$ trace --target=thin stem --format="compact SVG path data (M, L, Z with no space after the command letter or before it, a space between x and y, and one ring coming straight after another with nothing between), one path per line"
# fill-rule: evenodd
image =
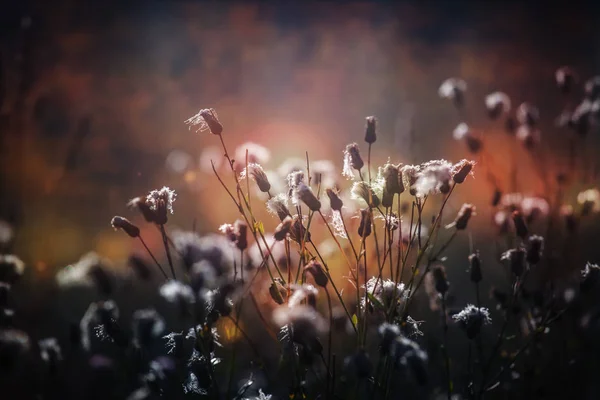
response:
M443 345L443 352L445 363L446 374L447 380L447 399L451 400L452 394L452 383L450 371L450 359L448 353L448 334L447 336L448 327L446 309L446 296L443 294L441 294L442 312L444 344Z
M170 279L168 277L164 270L151 251L143 239L141 235L138 236L138 237L141 242L150 256L153 260L167 281L168 280Z
M328 304L328 308L330 320L330 325L328 333L328 352L326 368L327 368L327 377L326 390L327 398L329 398L330 390L330 375L331 365L332 343L333 316L332 309L332 304L331 297L326 286L324 289L327 297Z
M164 245L168 261L171 271L174 280L178 279L176 277L176 276L174 267L171 256L170 249L168 241L168 237L165 230L164 225L161 224L160 227Z

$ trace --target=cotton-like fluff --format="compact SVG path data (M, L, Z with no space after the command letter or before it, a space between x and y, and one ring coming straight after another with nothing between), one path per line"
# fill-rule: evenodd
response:
M342 175L349 179L354 179L354 170L360 172L364 165L364 162L361 156L358 144L352 143L347 145L344 151L343 168Z
M288 206L288 196L282 193L269 199L266 203L267 209L271 214L276 215L282 222L287 216L291 216Z
M473 305L469 304L462 311L452 316L453 320L460 324L460 325L465 331L469 339L474 339L480 332L483 325L490 324L491 320L488 309L483 307L479 308Z
M321 353L323 348L318 339L319 335L327 332L328 328L326 321L314 308L304 305L300 305L292 308L288 307L280 307L275 310L273 314L273 319L276 325L282 328L287 326L292 341L303 346L309 351L315 353Z
M413 185L417 196L422 198L426 196L442 193L445 194L449 192L450 188L450 181L452 178L452 169L453 165L449 162L445 160L433 160L422 165L417 177L416 181Z
M239 179L241 182L249 178L255 182L261 192L267 193L271 190L271 185L268 177L266 173L261 165L257 163L251 163L241 171Z
M209 130L212 134L217 135L222 135L223 127L218 118L217 112L212 108L200 109L197 114L196 114L184 122L191 127L193 126L197 128L196 132L201 131Z
M189 272L193 265L202 261L208 261L214 269L216 278L220 280L227 280L233 271L235 262L239 266L239 252L232 252L229 240L225 237L221 235L213 234L206 235L201 237L194 232L176 231L172 233L172 238L176 248L182 259L185 267Z
M366 182L362 181L354 182L351 192L353 199L360 200L364 201L370 208L377 208L380 204L380 200L378 196L375 192L372 186Z
M302 305L305 300L307 304L313 308L316 309L317 300L318 292L317 288L310 284L304 284L300 285L294 284L290 286L293 294L289 297L288 306L292 308Z
M389 310L399 311L406 297L405 289L405 285L401 283L396 284L393 280L380 278L374 276L367 281L366 287L366 291L370 294L380 303L376 305L369 303L368 309L371 311L375 311L387 313ZM365 301L363 296L361 303L362 310L365 310ZM383 310L379 309L379 305L383 306Z

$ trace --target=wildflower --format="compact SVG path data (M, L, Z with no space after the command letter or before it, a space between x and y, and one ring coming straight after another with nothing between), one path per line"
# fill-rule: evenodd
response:
M415 196L417 193L415 186L414 186L419 176L420 171L422 166L412 165L404 165L400 170L402 177L404 181L404 185L408 187L411 195Z
M344 360L346 369L351 371L359 379L369 378L372 368L372 363L367 352L363 349L360 349L352 355L348 357Z
M480 138L471 130L467 124L463 122L456 127L453 132L453 138L458 141L464 140L470 152L474 154L478 153L482 147L482 143Z
M373 116L370 116L366 117L366 122L365 141L369 144L373 144L376 140L376 125L377 119Z
M320 210L321 206L321 202L317 198L310 187L309 187L303 183L301 183L296 187L295 192L300 200L308 206L311 211L316 212Z
M56 280L59 286L63 288L74 287L96 287L102 293L107 294L111 294L117 281L117 276L108 260L102 258L94 252L89 252L81 257L77 263L68 266L59 271L56 275Z
M527 125L522 125L517 128L516 135L517 139L521 141L527 150L531 150L541 141L541 136L540 132L537 128Z
M308 272L312 275L316 285L325 288L327 285L329 279L322 266L319 262L313 260L305 266L304 270Z
M185 123L191 126L197 126L197 131L203 131L209 129L213 135L221 135L223 128L219 120L218 121L218 116L215 110L211 108L207 109L201 109L197 114L185 121Z
M469 175L473 175L472 170L476 162L463 159L452 167L451 172L453 181L458 184L462 184Z
M445 268L442 264L437 264L432 268L431 275L432 276L436 291L443 297L448 291L450 285L447 279Z
M282 222L287 216L291 216L287 205L288 197L284 194L279 194L267 200L267 209L270 213L278 216Z
M421 349L417 343L401 335L395 339L395 340L391 351L395 368L404 369L412 375L419 385L425 385L428 380L428 357L426 352Z
M461 79L457 78L449 78L444 81L438 89L438 93L439 97L452 100L455 106L459 107L463 105L464 101L464 95L467 89L467 85L465 81Z
M293 217L292 225L290 233L290 237L299 244L311 242L311 233L306 228L302 222L299 216Z
M501 260L509 260L511 272L518 278L521 277L525 269L526 252L524 248L519 247L519 248L510 249L502 254Z
M488 114L491 119L494 120L501 116L502 114L506 114L510 111L511 105L510 99L506 93L500 92L494 92L485 96L485 105L488 111Z
M399 194L403 193L405 189L404 187L402 173L400 169L402 164L395 165L388 162L380 169L379 174L384 183L384 193L392 194L392 199L394 194Z
M132 238L139 237L140 233L140 229L129 221L128 219L118 216L114 216L111 221L111 225L115 230L122 229L126 233Z
M370 208L377 208L380 204L380 199L375 193L372 187L367 183L363 181L359 181L354 183L351 191L352 198L356 199L360 199L364 201Z
M371 213L369 209L360 209L360 222L359 226L358 231L359 236L364 239L370 235L372 231L371 225L372 221L372 217Z
M450 224L445 227L449 228L454 227L458 230L462 230L466 229L469 221L472 216L475 215L475 206L468 203L464 203L458 213L454 221Z
M241 168L246 165L246 151L248 155L248 165L253 164L265 164L269 162L271 157L270 151L265 147L256 143L252 142L247 142L238 146L234 152L234 156L236 161L236 165L239 165Z
M558 88L564 93L569 93L572 89L576 82L576 77L574 72L569 66L564 66L557 69L555 73L555 78Z
M278 326L282 327L287 325L290 329L291 340L305 347L311 352L318 353L322 352L322 346L318 339L319 334L327 332L327 325L324 319L314 308L303 305L299 305L294 307L281 307L276 309L273 314L274 321Z
M343 206L343 202L340 198L336 192L331 189L326 189L326 193L329 198L330 202L330 206L332 210L340 212Z
M281 241L285 239L290 231L292 224L293 220L290 216L286 216L283 220L276 228L274 233L274 237L276 241Z
M287 290L284 286L284 282L279 278L275 278L271 284L269 288L269 293L271 298L278 304L284 304L287 298Z
M15 255L9 254L4 255L0 254L0 281L9 284L13 284L20 279L24 272L25 266L24 262L20 258Z
M14 329L0 329L0 370L5 368L10 370L23 356L26 353L30 350L30 340L28 334L22 331Z
M165 186L159 190L153 190L147 195L146 202L151 210L155 212L155 218L154 222L159 225L163 225L167 223L167 211L169 211L172 215L173 211L173 203L176 198L176 192Z
M156 223L156 214L151 208L147 202L145 197L136 197L132 199L127 203L128 207L137 209L141 213L147 223Z
M470 273L470 278L471 282L475 283L479 283L482 279L481 260L478 252L470 254L468 258L470 265L469 271Z
M524 102L517 108L516 112L516 116L517 120L520 124L529 128L532 128L536 126L539 120L539 110L534 106L526 102Z
M370 293L377 300L379 304L373 304L369 303L370 307L376 306L379 307L383 306L383 310L377 309L377 311L387 313L389 309L396 311L399 306L401 305L405 298L405 285L401 283L396 284L393 280L380 278L374 276L367 281L365 289L367 293ZM364 299L363 298L361 306L365 309Z
M469 304L460 312L452 317L466 332L469 339L474 339L480 332L483 325L491 323L491 319L487 308L481 307L479 308L473 305Z
M597 188L593 188L581 192L577 195L577 199L578 203L582 205L581 216L586 216L593 212L598 212L600 209L600 192Z
M186 315L189 310L196 301L193 289L189 286L177 280L171 280L161 286L159 290L160 295L168 302L178 305L182 315Z
M414 186L417 197L424 197L430 195L441 193L445 194L449 192L450 186L452 164L445 160L434 160L422 165Z
M267 176L263 168L260 164L256 163L250 163L240 174L240 180L244 180L248 177L255 181L260 191L264 193L268 193L271 189L271 185Z
M39 341L38 344L40 351L40 356L42 360L46 363L51 371L55 371L58 366L58 362L62 361L62 354L60 346L56 338L50 337Z
M533 265L539 263L543 251L544 243L544 238L540 236L536 235L531 235L528 240L529 246L527 251L526 260L528 263Z
M185 268L189 270L197 263L206 260L212 267L214 271L214 275L219 278L226 278L236 262L236 255L231 250L231 246L229 240L223 236L215 234L211 234L201 237L193 232L173 231L172 238L176 249L183 261Z
M524 218L523 217L522 213L518 211L514 211L512 214L512 218L514 223L517 236L519 236L523 241L528 235L528 230L527 225Z
M587 97L592 100L597 100L600 95L600 76L595 76L586 81L586 82L584 86L584 90Z
M546 199L539 197L532 197L528 196L523 198L520 203L520 209L527 223L530 223L539 218L546 217L549 213L550 207Z
M344 151L344 163L342 175L352 180L354 177L353 169L358 171L360 171L364 165L359 149L358 144L352 143L347 145Z
M580 286L583 291L587 291L597 286L598 282L600 282L600 266L589 262L587 262L585 266L581 271L581 275Z
M316 309L318 291L313 285L307 284L300 285L290 285L293 292L289 299L288 306L293 308L298 306L302 304L302 302L306 301L308 305L315 309Z

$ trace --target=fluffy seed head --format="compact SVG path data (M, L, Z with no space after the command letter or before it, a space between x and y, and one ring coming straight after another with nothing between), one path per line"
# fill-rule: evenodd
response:
M367 183L363 181L358 181L353 184L351 191L352 198L357 199L363 200L370 208L377 208L380 204L380 199L375 193L372 187Z
M364 165L364 163L360 154L360 151L357 143L352 143L347 145L344 151L344 163L343 168L342 175L350 179L354 179L354 174L353 170L360 171Z
M291 216L286 216L283 220L276 228L274 232L274 237L276 241L281 241L285 239L290 231L292 226L293 220Z
M197 132L200 131L210 130L213 134L217 135L221 135L223 128L219 120L218 121L218 116L215 110L211 108L206 109L201 109L197 114L185 121L186 124L197 127Z
M488 309L483 307L479 308L473 305L469 304L461 311L452 317L465 331L469 339L474 339L480 332L483 325L490 324L491 320Z
M369 209L360 209L360 223L358 229L358 233L361 238L365 238L371 235L372 230L371 226L372 220L371 213Z
M416 180L413 186L415 189L417 198L441 193L445 194L449 192L450 188L450 181L452 178L451 169L452 171L452 164L445 160L433 160L426 163L422 164Z
M146 203L155 214L155 223L162 225L166 224L167 220L167 211L173 214L173 203L176 199L176 192L165 186L159 190L153 190L146 196Z
M439 97L452 100L455 106L459 107L463 105L464 101L464 96L467 89L467 85L465 81L459 78L452 77L445 80L439 87L438 92Z
M288 208L288 197L284 194L278 194L267 201L266 206L267 204L267 209L272 215L277 215L282 222L287 216L291 216L290 212Z
M433 277L434 285L435 283L435 288L438 293L443 296L447 293L450 285L447 279L445 268L442 264L438 264L433 267L431 272Z
M326 189L326 193L329 199L331 209L340 212L343 206L343 202L336 192L330 188Z
M450 226L454 226L458 230L462 230L466 229L469 221L472 216L475 215L475 206L472 204L464 203L458 213L454 221Z
M305 347L310 351L318 352L323 349L318 340L318 336L327 331L327 324L323 317L312 307L304 305L300 305L293 307L280 307L275 310L273 314L274 323L281 327L288 325L291 329L291 340Z
M485 103L488 113L489 117L494 120L501 116L501 115L506 114L510 111L511 105L510 99L506 93L500 92L494 92L485 96Z
M558 88L564 93L568 93L571 91L577 80L574 72L569 66L564 66L557 69L555 73L555 78Z
M519 247L517 248L511 249L502 254L501 260L505 260L509 262L511 271L516 277L520 277L523 273L525 269L526 252L524 248Z
M260 164L256 163L250 163L240 174L240 181L244 180L248 177L255 181L260 191L264 193L268 193L271 188L271 185L267 176L263 168Z
M0 254L0 281L11 285L15 283L24 273L25 265L23 261L18 257L14 255L10 254L4 255Z
M304 270L311 274L317 286L326 287L329 280L327 275L324 270L323 266L318 262L313 259L310 263L305 266Z
M298 198L305 204L306 204L311 211L316 212L320 210L321 206L321 202L317 198L313 192L311 188L303 183L301 183L295 188Z

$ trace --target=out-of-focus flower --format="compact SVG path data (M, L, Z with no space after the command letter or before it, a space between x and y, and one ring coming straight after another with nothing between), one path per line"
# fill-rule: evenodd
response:
M288 208L288 197L283 193L275 196L270 199L266 202L267 210L272 214L277 215L282 222L287 216L292 216Z
M575 84L576 84L577 78L574 72L570 67L566 66L562 66L556 70L555 74L555 78L558 88L564 93L569 93L572 89Z
M383 311L377 307L379 305L369 303L369 310L374 309L376 311L386 313L389 311L398 311L405 300L406 296L405 289L405 285L401 283L396 284L393 280L380 278L373 276L367 282L365 290L374 297L383 308ZM364 297L361 301L362 310L366 310L364 301Z
M248 164L258 164L265 165L269 162L271 158L271 154L269 150L265 147L259 144L252 142L247 142L242 144L237 147L234 153L235 166L237 167L238 171L243 169L246 165L246 151L248 154Z
M462 122L454 129L453 134L453 138L458 141L463 141L466 143L467 147L471 153L475 154L479 152L482 148L483 144L479 136L474 133L469 127L466 123Z
M358 181L353 184L353 186L351 190L352 198L363 201L371 208L377 208L380 204L380 200L371 186L366 182L362 181Z
M115 342L118 346L127 346L128 340L124 332L119 326L117 322L119 315L119 309L114 301L109 300L91 303L85 313L80 322L81 344L86 351L91 351L92 330L95 334L100 340L107 340Z
M525 125L521 125L517 128L516 135L517 139L522 142L526 149L531 150L539 143L541 139L541 135L540 130L532 126Z
M300 200L313 212L318 212L321 208L321 203L313 192L311 188L304 183L300 183L295 189L295 193Z
M0 329L0 370L6 369L10 370L22 357L26 353L30 350L30 340L28 334L22 331L14 329Z
M465 203L461 207L454 221L450 224L445 227L449 228L454 227L458 230L462 230L466 229L469 221L472 216L475 215L475 206L471 204Z
M215 110L211 108L206 109L201 109L197 114L185 121L186 124L190 125L190 127L195 126L197 127L197 132L199 131L210 130L213 134L217 135L221 135L223 128L218 118L218 116Z
M596 287L600 281L600 267L599 265L588 262L585 266L581 271L581 275L580 286L583 291L587 291Z
M522 125L532 128L536 126L539 121L540 115L539 117L539 112L538 108L529 103L525 102L520 104L516 111L516 117L518 122Z
M473 305L469 304L463 310L452 317L465 331L469 339L474 339L480 332L483 325L491 323L491 319L487 308L481 307L479 308Z
M453 77L445 80L439 87L438 92L439 97L452 100L455 106L459 107L463 105L464 101L464 96L467 89L467 84L463 79Z
M364 349L359 349L359 350L350 356L349 356L344 360L345 368L348 372L347 373L354 375L356 378L361 379L367 378L370 376L372 368L372 363L368 354Z
M199 167L202 172L212 174L213 172L212 165L214 164L215 169L218 171L224 164L225 159L223 155L223 150L216 146L208 146L202 150L199 157L198 162Z
M528 235L529 231L526 223L522 213L519 211L513 211L512 216L513 221L515 228L517 236L518 236L523 240L525 240Z
M479 283L482 279L481 259L479 253L480 252L476 252L471 254L468 258L469 262L469 270L470 278L471 282L475 283Z
M190 286L175 280L171 280L161 286L159 290L160 295L167 301L176 305L179 309L181 315L184 316L188 314L196 300L193 290Z
M38 344L40 351L40 357L47 365L50 370L53 371L58 367L58 363L62 360L62 351L57 339L53 337L49 337L51 338L46 338L39 341Z
M366 119L365 138L365 142L371 144L375 142L376 140L376 125L377 121L375 117L373 116L367 116Z
M210 265L215 278L219 280L228 280L236 262L239 264L238 256L237 252L232 252L229 240L223 236L216 234L211 234L200 237L195 232L173 231L171 236L177 251L181 257L185 268L189 270L197 263L203 261L207 261Z
M462 184L469 175L474 176L472 170L476 163L472 161L464 159L459 162L453 165L451 171L453 181L458 184Z
M7 222L3 220L0 220L0 246L8 244L12 239L14 235L14 232L12 226Z
M523 197L520 203L520 209L527 222L530 223L538 219L544 218L548 216L550 208L548 201L543 198L539 197L531 196Z
M358 144L352 143L347 145L344 151L344 161L342 175L350 179L354 179L354 174L353 170L360 171L364 165L364 162L360 154Z
M585 93L588 98L592 100L597 100L600 95L600 76L594 76L585 82L584 87Z
M323 267L319 262L313 260L305 266L304 270L311 274L317 286L325 288L329 280L327 275Z
M189 154L181 150L172 150L166 158L165 163L167 169L173 172L181 174L192 167L192 156Z
M62 288L75 287L96 287L101 293L108 294L112 293L118 280L117 271L113 268L111 263L94 252L89 252L81 257L77 263L65 267L56 274L56 279L58 286Z
M273 314L274 322L280 327L289 326L292 341L297 343L305 347L310 351L319 354L322 350L322 346L318 340L318 336L323 333L327 332L327 324L323 317L312 307L303 305L299 305L294 307L280 307L275 310Z
M577 196L577 200L582 208L581 215L585 216L591 213L600 211L600 192L597 188L593 188L580 192Z
M489 94L485 98L485 105L487 109L489 117L492 119L496 119L502 115L507 114L510 110L511 106L511 102L509 97L506 93L500 92L494 92Z
M525 271L526 251L521 247L511 249L503 253L500 260L506 260L509 262L511 271L517 278L522 276L523 272Z
M148 349L154 340L161 336L165 328L165 323L162 317L157 313L155 309L149 308L147 309L142 309L134 311L132 318L132 330L135 343L139 346Z
M527 262L532 265L539 263L543 251L544 245L544 238L540 236L536 235L531 235L528 240L528 246L526 258Z
M573 233L577 228L578 220L574 213L572 205L562 205L559 211L560 215L564 221L566 228L569 233Z
M0 254L0 281L11 285L15 283L23 275L25 268L25 264L20 258L15 255L9 254L4 255Z
M337 179L335 165L329 160L318 160L310 163L311 184L314 185L324 187L332 187L336 186Z
M364 239L370 235L372 231L372 215L369 209L360 209L360 221L358 229L358 233L360 237Z

